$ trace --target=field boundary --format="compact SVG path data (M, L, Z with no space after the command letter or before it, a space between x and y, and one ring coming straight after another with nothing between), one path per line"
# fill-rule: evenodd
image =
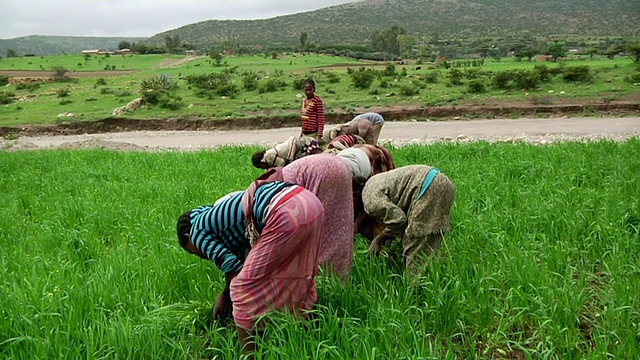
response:
M162 119L136 119L121 117L112 117L90 121L71 121L67 123L39 125L0 126L0 136L14 135L31 136L73 135L130 131L156 131L165 130L169 131L194 130L256 130L299 126L299 119L298 115L270 116L256 116L249 118L227 119L212 119L194 118L178 119L174 118ZM377 111L390 121L427 120L491 119L501 117L511 117L538 116L542 117L577 114L582 115L593 113L600 115L631 115L640 113L640 102L620 102L581 104L544 105L519 104L515 105L480 106L469 105L459 106L421 107L392 107L359 109L358 113L368 111ZM327 124L343 123L351 120L355 114L351 112L333 112L326 115Z

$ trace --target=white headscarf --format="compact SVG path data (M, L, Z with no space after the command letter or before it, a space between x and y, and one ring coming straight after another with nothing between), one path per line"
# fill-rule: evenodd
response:
M362 150L358 148L348 148L340 152L336 155L348 165L351 170L352 174L354 178L359 178L368 179L371 175L372 169L370 160L366 153Z

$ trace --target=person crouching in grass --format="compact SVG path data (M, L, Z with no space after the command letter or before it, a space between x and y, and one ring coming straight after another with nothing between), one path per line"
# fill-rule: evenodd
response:
M188 252L204 259L213 261L226 277L224 289L216 300L212 313L214 319L233 317L244 353L251 352L256 348L253 338L263 325L257 322L257 318L271 311L288 311L303 318L316 302L317 296L315 280L318 264L318 256L325 218L323 205L314 194L300 186L283 182L254 181L245 192L232 193L210 206L203 206L187 211L180 216L177 223L177 234L180 246Z
M444 232L450 229L450 213L455 195L455 187L447 176L434 167L423 165L410 165L377 174L368 179L362 190L362 200L366 214L386 225L383 231L374 238L369 247L369 252L376 255L380 253L382 247L386 241L396 238L401 238L407 271L410 276L418 276L423 275L426 269L427 262L440 247Z

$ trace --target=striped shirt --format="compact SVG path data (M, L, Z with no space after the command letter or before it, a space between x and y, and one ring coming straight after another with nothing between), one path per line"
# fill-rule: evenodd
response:
M358 142L355 136L350 134L344 134L336 137L327 145L327 149L331 149L335 147L337 142L343 145L341 149L348 148L353 146Z
M234 273L240 271L250 249L250 242L245 236L245 230L246 224L241 202L244 192L235 192L221 199L213 205L198 207L191 212L191 240L196 248L200 251L219 268L226 273ZM273 197L284 189L294 184L277 181L259 187L256 191L254 198L253 210L259 232L263 229L268 207Z
M301 116L302 122L302 130L303 134L309 134L316 133L322 135L325 124L325 118L323 102L321 98L316 95L311 99L305 98L302 102Z

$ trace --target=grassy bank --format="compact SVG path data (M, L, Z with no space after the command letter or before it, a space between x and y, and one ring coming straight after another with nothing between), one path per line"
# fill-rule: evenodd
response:
M640 141L569 143L540 146L521 144L442 144L391 149L398 165L425 163L436 165L448 174L458 189L452 216L453 229L446 237L441 257L431 262L430 273L417 288L408 288L394 245L386 249L388 257L370 259L366 254L367 243L357 237L353 272L346 288L322 276L318 278L319 298L314 320L301 325L284 316L275 316L263 339L259 339L260 358L280 359L521 358L634 358L640 356L639 300L640 274L638 257L640 206L637 196ZM0 236L2 277L0 283L0 356L14 359L97 358L230 358L238 356L236 335L231 324L212 324L207 317L224 280L214 265L181 251L175 237L175 219L185 209L212 202L229 191L241 189L260 173L248 163L253 148L242 147L187 153L148 153L89 150L6 152L0 158Z
M312 76L317 82L317 94L324 99L327 112L359 112L372 107L400 106L485 105L513 102L548 105L569 103L578 98L596 102L612 102L638 93L636 66L628 59L582 58L555 63L517 62L512 59L459 60L450 62L447 66L430 63L393 64L371 63L330 56L306 54L284 54L277 58L261 55L224 57L217 66L215 59L160 55L94 56L87 58L80 55L37 58L10 58L0 60L0 70L48 71L57 66L68 70L66 75L77 78L75 82L13 85L0 90L0 125L37 124L103 119L112 116L113 110L141 96L140 89L144 81L162 76L175 86L164 100L132 112L127 111L122 116L139 119L158 118L192 118L219 119L290 115L298 112L301 94L300 81ZM80 74L106 70L129 70L133 72L116 76L97 72L84 77Z

